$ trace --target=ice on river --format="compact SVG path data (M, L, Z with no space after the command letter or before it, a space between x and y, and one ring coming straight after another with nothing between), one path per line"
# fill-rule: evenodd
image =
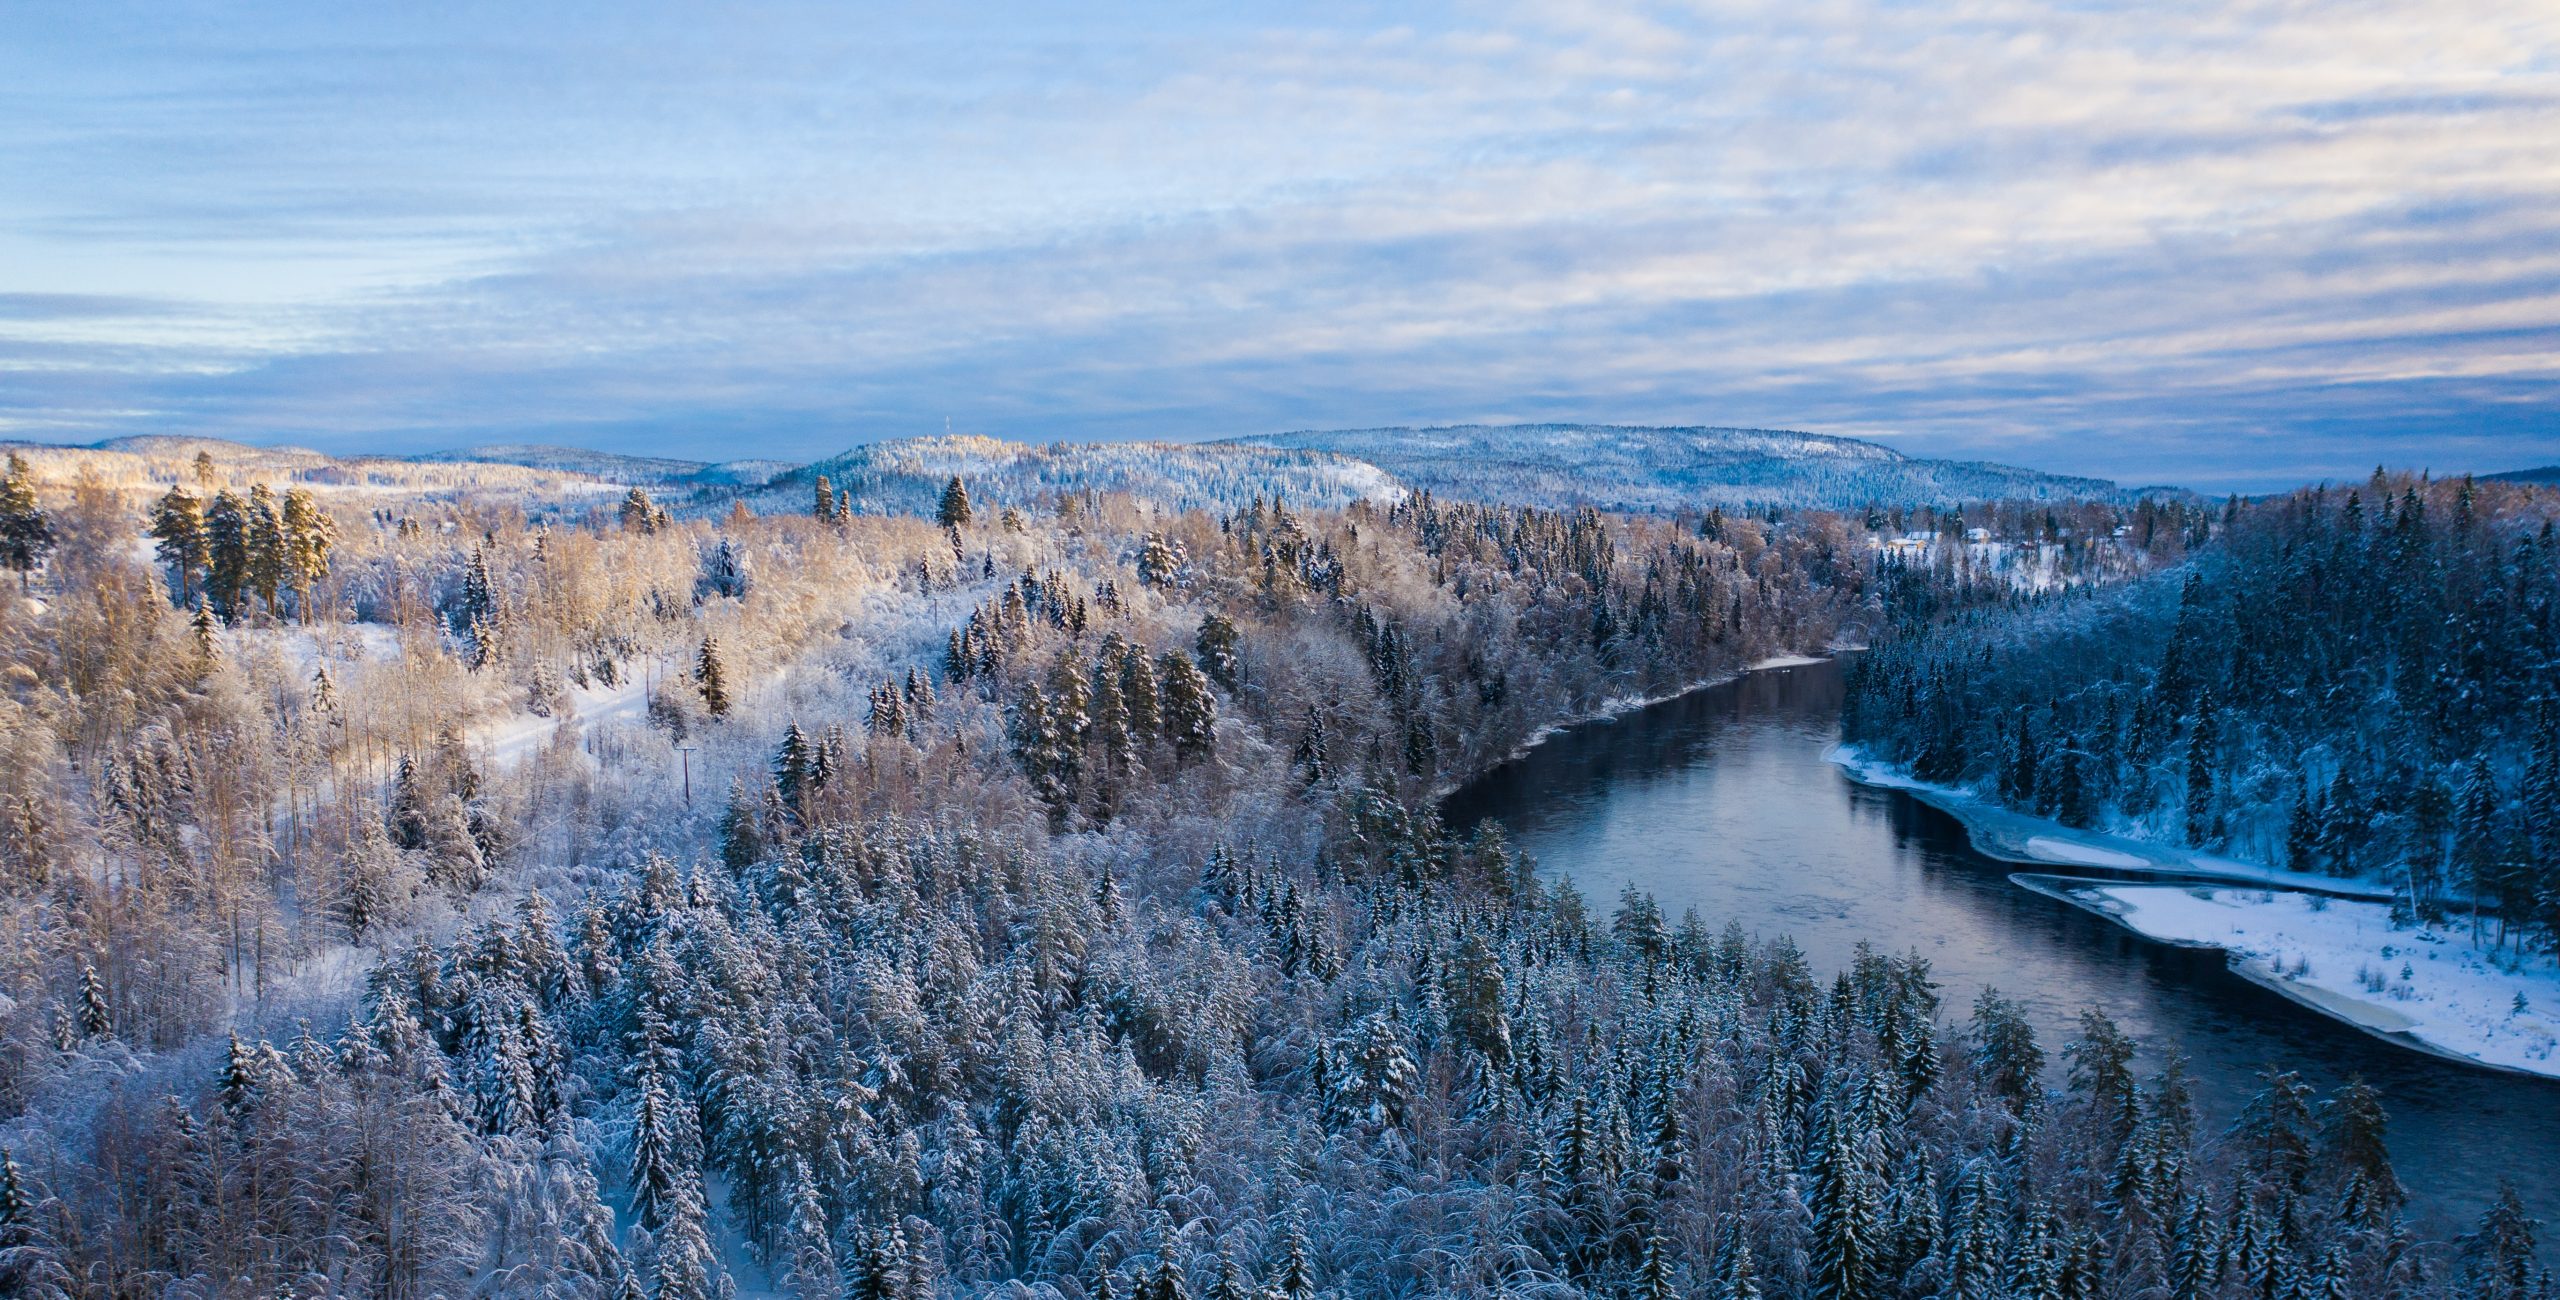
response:
M2284 890L2065 882L2070 896L2153 939L2222 948L2239 972L2341 1020L2484 1063L2560 1078L2560 968L2540 956L2518 963L2473 944L2466 927L2419 928L2394 925L2388 905Z

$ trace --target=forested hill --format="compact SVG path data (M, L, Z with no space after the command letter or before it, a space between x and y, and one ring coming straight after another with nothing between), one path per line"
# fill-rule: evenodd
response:
M1947 504L1992 500L2115 500L2123 496L2115 483L1981 462L1916 459L1876 443L1840 437L1760 429L1539 424L1311 431L1233 440L1242 445L1333 451L1371 461L1415 489L1456 498L1633 510L1780 507L1852 509L1871 504Z
M2553 524L2560 496L2517 486L2379 476L2354 490L2316 489L2230 507L2187 566L2101 595L1987 605L1936 619L1910 618L1853 671L1848 738L1934 781L1962 783L2075 825L2108 827L2298 869L2390 881L2417 910L2434 911L2452 894L2494 903L2513 942L2544 944L2560 933L2560 545ZM1943 602L1900 600L1901 609L1943 608Z
M1282 499L1309 507L1335 509L1357 500L1392 501L1404 493L1393 477L1366 461L1319 451L1294 451L1200 443L1118 442L1033 444L960 434L864 444L779 477L750 499L765 511L810 510L818 479L825 478L853 513L932 515L948 480L962 478L981 504L1022 507L1068 495L1123 492L1174 510L1242 508L1253 501Z

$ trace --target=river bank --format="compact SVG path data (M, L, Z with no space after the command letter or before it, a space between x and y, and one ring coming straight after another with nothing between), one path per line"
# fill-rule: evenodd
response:
M2289 999L2395 1045L2477 1066L2560 1080L2560 970L2540 961L2511 969L2455 931L2397 924L2385 904L2286 890L2121 883L2019 874L2014 883L2094 913L2154 942L2220 950L2234 972Z
M2081 830L1999 806L1964 788L1924 782L1843 742L1825 755L1859 784L1905 793L1956 818L1979 854L2011 864L2174 880L2150 885L2031 874L2012 875L2015 884L2096 914L2153 942L2221 950L2233 972L2309 1009L2400 1047L2479 1067L2560 1080L2560 1031L2549 1017L2560 1012L2560 969L2498 970L2460 935L2392 925L2389 887L2286 870L2102 832ZM2519 995L2526 1009L2510 1011Z
M1966 789L1923 781L1844 742L1831 746L1824 756L1860 784L1903 792L1949 814L1965 826L1977 853L2001 861L2026 866L2086 868L2225 883L2265 885L2338 897L2387 902L2393 895L2388 887L2370 882L2303 873L2098 831L2083 830L2002 807Z

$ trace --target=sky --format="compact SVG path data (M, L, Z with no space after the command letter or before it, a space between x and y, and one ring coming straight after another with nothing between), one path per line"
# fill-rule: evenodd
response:
M1216 437L1324 427L1547 420L1782 427L1874 438L1906 451L2215 489L2359 476L2381 462L2448 473L2560 462L2560 5L2526 0L1741 1L1693 4L1187 5L118 4L0 0L0 437L69 442L160 432L377 453L529 440L707 459L820 457L857 442L954 430L1029 440Z

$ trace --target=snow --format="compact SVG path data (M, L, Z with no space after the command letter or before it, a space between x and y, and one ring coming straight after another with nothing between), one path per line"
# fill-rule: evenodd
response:
M2140 857L2101 846L2052 836L2035 836L2028 840L2025 847L2039 858L2054 862L2122 869L2140 869L2146 865L2146 860Z
M2396 1042L2497 1067L2560 1079L2560 966L2538 959L2511 970L2508 958L2482 950L2460 928L2413 928L2394 925L2387 905L2294 891L2056 881L2051 891L2155 940L2224 949L2235 971L2322 1012Z
M484 747L491 763L504 768L546 744L565 720L573 719L581 724L634 719L646 714L648 681L644 673L630 672L617 687L573 686L568 690L569 708L547 718L522 710L473 726L468 734L472 743Z
M2381 884L2316 875L2108 833L2068 827L2059 822L2008 809L1970 789L1922 781L1896 766L1868 756L1853 745L1837 744L1826 756L1860 784L1903 791L1957 818L1965 826L1975 850L1990 858L2024 865L2089 867L2226 883L2269 885L2381 901L2391 898L2391 888Z
M1750 672L1806 666L1827 662L1826 656L1780 655L1762 659L1747 666L1743 671Z

